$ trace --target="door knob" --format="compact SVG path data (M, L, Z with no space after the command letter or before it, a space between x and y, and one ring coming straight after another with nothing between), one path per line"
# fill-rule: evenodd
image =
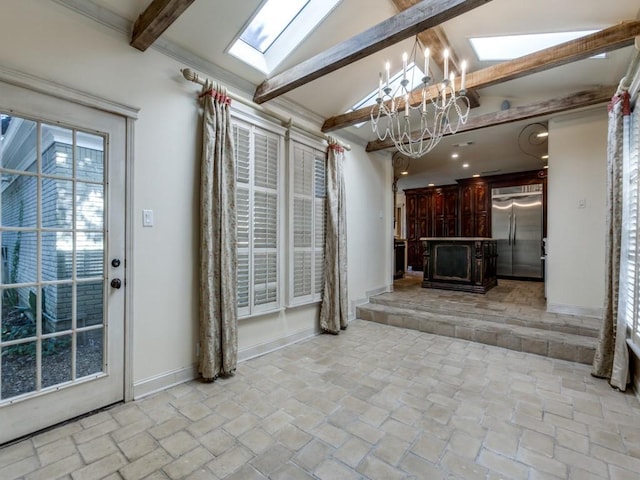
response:
M121 263L119 259L118 258L114 258L111 263L112 267L116 268L120 266Z
M121 288L122 284L121 280L119 278L115 278L111 280L110 284L112 288L119 289Z

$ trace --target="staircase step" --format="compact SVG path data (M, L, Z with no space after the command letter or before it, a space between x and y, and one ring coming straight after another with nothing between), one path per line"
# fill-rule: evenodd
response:
M518 307L517 317L512 314L512 310L495 303L484 305L472 302L464 303L457 301L445 301L441 300L427 304L403 301L401 306L413 310L438 314L454 314L468 316L481 320L508 325L514 325L590 337L597 338L599 334L599 319L589 318L566 315L541 313L539 309L523 306ZM370 297L370 303L392 307L398 307L398 299L384 294Z
M438 335L447 336L534 354L586 364L592 364L595 352L597 338L547 329L482 319L465 314L464 316L418 309L393 306L378 302L371 302L357 307L356 317L361 319Z

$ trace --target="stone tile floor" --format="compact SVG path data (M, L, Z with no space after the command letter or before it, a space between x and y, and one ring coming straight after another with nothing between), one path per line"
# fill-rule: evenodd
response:
M478 294L421 287L422 279L422 272L406 272L405 277L394 281L394 291L371 297L373 301L409 306L416 305L428 306L435 311L450 312L472 315L484 314L528 320L537 321L559 325L569 325L591 331L596 338L600 327L601 320L593 317L560 314L547 312L547 306L544 294L544 282L522 281L507 279L498 279L498 285L490 290L485 294Z
M356 320L339 336L322 335L240 364L236 376L209 384L191 381L139 401L119 405L0 449L0 479L205 479L421 479L638 480L640 476L640 404L634 394L614 391L605 381L592 378L588 366L415 331Z

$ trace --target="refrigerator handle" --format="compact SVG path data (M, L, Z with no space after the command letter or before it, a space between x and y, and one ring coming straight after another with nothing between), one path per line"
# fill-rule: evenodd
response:
M513 245L517 244L516 243L516 233L517 227L516 216L514 212L513 219Z
M512 214L509 214L509 223L508 240L508 245L511 245L511 240L512 222Z

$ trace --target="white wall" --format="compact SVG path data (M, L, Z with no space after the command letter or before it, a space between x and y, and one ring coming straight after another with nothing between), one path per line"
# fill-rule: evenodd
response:
M35 0L0 0L0 64L105 98L140 108L139 118L135 123L133 209L134 221L133 268L133 378L137 395L193 375L197 329L197 298L198 126L197 86L182 79L178 69L186 66L151 49L143 53L130 47L126 36L54 3ZM391 281L392 198L389 165L382 157L366 154L361 146L353 145L353 151L346 154L346 173L350 267L349 272L349 297L352 302L387 286ZM315 306L239 322L239 345L241 358L260 353L313 332L317 325L317 310ZM147 229L141 226L141 209L154 209L156 226Z
M548 247L547 310L555 312L601 316L604 297L604 258L605 236L607 120L606 106L587 112L557 117L549 122L548 228Z

